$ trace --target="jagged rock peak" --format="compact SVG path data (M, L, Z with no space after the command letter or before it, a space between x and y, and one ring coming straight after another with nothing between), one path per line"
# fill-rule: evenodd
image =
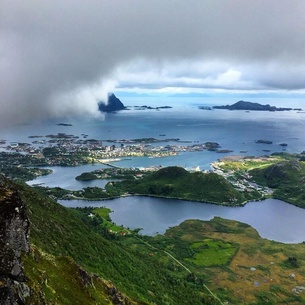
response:
M109 94L108 95L108 100L106 104L102 102L99 103L99 110L103 112L112 112L126 109L126 108L122 102L112 93L111 93Z

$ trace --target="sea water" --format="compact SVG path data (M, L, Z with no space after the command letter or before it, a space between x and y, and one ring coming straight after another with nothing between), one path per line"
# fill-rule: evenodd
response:
M160 165L164 166L177 165L190 169L198 166L202 169L209 169L211 162L228 155L245 155L252 156L268 155L274 152L285 151L291 153L302 153L305 149L305 113L297 111L274 112L213 110L200 110L197 103L186 105L178 102L174 108L157 110L137 110L133 109L107 114L103 119L81 118L74 119L70 118L63 121L50 121L38 124L23 124L0 130L0 139L8 142L24 142L31 143L33 139L28 137L36 135L48 140L45 136L49 134L55 134L62 132L83 138L83 134L88 135L87 139L94 139L103 140L105 145L112 145L105 140L152 138L163 139L178 138L185 143L181 145L191 145L210 141L219 143L222 149L232 150L232 152L223 154L209 151L189 152L180 153L179 155L161 158L150 158L144 157L123 159L115 164L124 167L144 167ZM41 183L47 186L57 186L72 189L80 189L87 186L103 186L105 182L99 181L88 182L76 181L75 177L85 171L89 171L102 167L101 165L90 165L71 168L54 168L54 174L30 182L30 184ZM272 205L268 211L259 212L255 209L250 211L246 209L242 210L250 218L245 221L251 225L250 219L261 219L262 215L269 215L270 209L282 216L283 210L277 208L281 205ZM282 238L270 236L267 238L289 242L299 242L305 240L305 236L296 237L293 232L288 238L281 232ZM298 213L292 215L289 221L293 221L292 228L298 228L304 220L305 215ZM178 205L174 207L187 217L192 217L187 212L192 209L190 203L183 205ZM268 231L277 231L281 226L281 221L278 228L273 221L268 220ZM143 212L150 216L154 215L154 206L161 206L154 201L155 205L149 205L149 211ZM257 144L256 140L265 140L272 141L272 144ZM56 125L61 122L73 124L71 126ZM158 218L152 220L159 224L163 224L162 220ZM120 205L119 210L124 210L125 205ZM152 229L163 231L162 227ZM286 147L281 146L282 143L287 143ZM290 107L290 104L280 105ZM295 209L291 205L283 204ZM118 220L114 214L114 221ZM228 214L223 216L230 218ZM166 223L167 227L172 223Z
M305 113L296 111L275 112L212 110L201 110L196 106L178 106L169 109L155 110L129 110L106 114L104 119L94 119L84 118L76 120L68 119L66 123L71 123L73 126L58 126L55 121L42 124L32 124L14 127L9 130L0 130L0 140L30 142L37 139L27 138L31 136L42 136L38 139L50 140L44 136L48 134L67 133L83 138L84 134L88 135L86 139L95 139L102 140L104 145L113 145L106 140L153 138L162 140L176 138L183 142L169 142L174 145L191 145L208 142L219 142L221 149L232 150L228 153L218 153L205 150L193 152L183 152L178 155L160 158L137 157L131 158L122 158L116 165L122 167L174 166L175 165L190 169L198 167L202 170L210 169L211 162L228 155L258 156L271 154L277 152L302 153L305 149ZM61 173L59 169L55 168L54 176L41 177L31 183L43 183L50 186L55 186L53 182L55 178L59 186L63 187L67 185L67 177ZM85 182L78 182L73 178L69 184L69 189L75 189L85 187ZM66 169L76 176L91 169L80 168ZM273 144L257 144L256 140L268 140ZM166 146L168 142L155 144ZM101 186L101 182L97 181L95 186ZM288 146L280 146L284 143Z

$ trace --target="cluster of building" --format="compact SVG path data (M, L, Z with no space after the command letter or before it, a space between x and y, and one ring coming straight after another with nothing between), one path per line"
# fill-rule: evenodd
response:
M235 171L226 171L222 170L221 166L221 162L216 162L211 164L212 167L214 172L230 181L231 184L237 189L248 192L255 190L259 192L264 196L267 196L272 194L272 189L265 187L263 187L257 184L251 180L251 175L246 171L238 174L237 176Z
M31 144L27 143L12 142L9 144L2 142L2 150L10 151L29 154L37 158L43 159L47 165L61 165L67 163L66 165L77 165L87 163L104 162L104 159L114 159L130 157L139 157L146 156L151 158L173 156L177 155L182 152L200 151L211 148L210 142L202 144L197 143L193 144L189 142L180 142L179 139L173 139L176 143L168 143L171 139L165 140L145 139L131 140L110 140L104 141L92 139L87 139L87 135L82 135L82 138L64 133L59 133L55 135L48 135L44 137L40 136L29 136L34 139ZM158 145L164 142L166 142L166 145ZM105 146L105 142L110 144Z

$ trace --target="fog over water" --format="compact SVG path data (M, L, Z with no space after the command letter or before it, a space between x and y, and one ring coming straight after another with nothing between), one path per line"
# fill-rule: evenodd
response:
M98 116L97 105L100 100L105 100L107 93L114 90L131 93L182 93L197 92L206 94L239 92L248 93L304 94L305 66L305 27L304 23L305 3L301 0L288 1L284 0L254 1L231 0L227 1L215 0L211 1L191 0L166 1L162 0L148 1L129 0L125 1L93 0L87 3L80 0L50 1L42 0L37 3L31 0L2 0L0 14L0 41L1 45L0 60L0 127L5 126L14 122L35 121L77 115L87 115Z

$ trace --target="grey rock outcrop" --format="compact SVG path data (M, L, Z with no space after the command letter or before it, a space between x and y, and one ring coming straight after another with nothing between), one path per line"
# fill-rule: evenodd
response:
M28 236L29 232L29 221L26 214L25 207L21 199L12 183L2 176L0 176L0 304L6 305L15 304L25 304L25 298L29 295L30 291L25 282L26 279L23 270L21 256L23 252L29 252L29 240Z
M114 305L132 305L135 304L131 301L123 294L110 282L109 282L107 283L106 284L106 289Z

